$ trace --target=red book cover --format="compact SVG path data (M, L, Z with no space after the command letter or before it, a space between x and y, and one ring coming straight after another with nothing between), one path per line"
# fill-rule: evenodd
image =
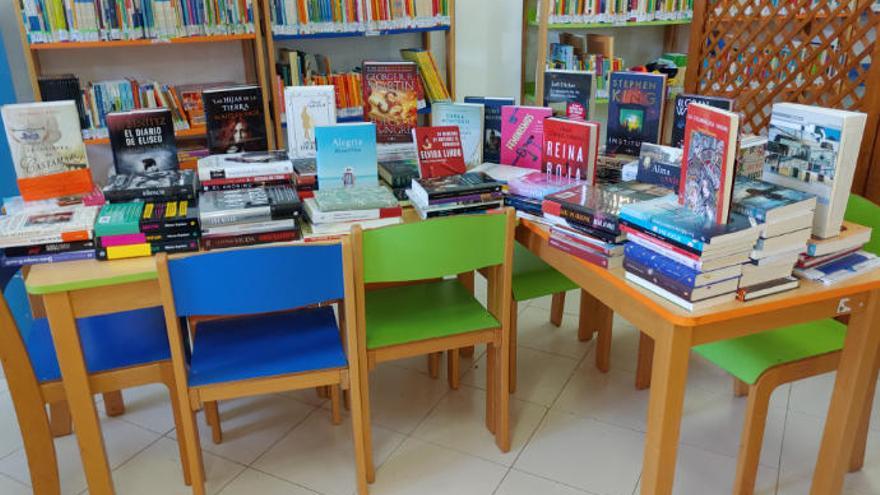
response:
M698 103L691 103L688 107L686 121L681 173L679 202L701 216L711 219L720 224L727 223L732 193L739 119L737 114Z
M376 123L377 143L389 143L412 142L412 129L417 128L417 115L421 88L417 66L411 62L364 62L362 79L364 103L364 120Z
M459 129L457 126L436 126L434 127L420 127L413 129L413 135L417 145L417 155L421 178L427 178L440 177L465 173L466 169Z
M584 180L589 184L594 184L596 175L599 141L599 123L593 122L577 121L559 118L547 118L544 123L543 171L562 177Z

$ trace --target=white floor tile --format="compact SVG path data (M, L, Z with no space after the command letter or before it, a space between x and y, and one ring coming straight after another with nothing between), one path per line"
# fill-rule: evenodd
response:
M736 458L717 454L700 449L684 445L678 449L675 483L673 491L674 495L692 495L723 494L732 493L734 483L736 466ZM764 467L759 467L754 495L771 495L775 493L776 479L776 469Z
M290 398L311 406L318 407L324 407L329 400L318 396L317 391L313 388L311 389L303 389L299 390L282 392L278 394L284 397Z
M22 444L21 436L18 422L11 396L8 392L0 392L0 459L21 448Z
M7 382L5 378L0 378L0 393L4 393L8 390L8 386Z
M579 314L580 296L580 292L579 288L574 290L570 290L566 294L564 312L575 315ZM548 295L543 297L530 300L528 304L533 307L537 307L549 310L552 304L552 296Z
M371 407L371 418L373 423L403 434L411 433L450 389L445 378L446 374L444 367L441 375L442 379L432 379L427 375L383 363L370 373Z
M372 495L444 495L448 494L467 495L491 495L505 475L507 468L491 462L416 439L410 437L377 472L376 482L370 489Z
M175 427L168 389L163 384L152 384L146 386L123 390L123 396L126 409L125 414L119 417L126 421L163 435L171 432Z
M615 315L613 322L612 342L610 363L612 369L635 372L637 367L637 354L640 337L639 331L630 323L618 315Z
M828 411L836 377L836 372L822 375L799 381L792 384L791 401L791 410L796 412L824 418ZM875 390L870 428L880 431L880 385Z
M30 487L4 475L0 475L0 493L7 495L28 495L32 493Z
M318 493L258 471L248 468L224 488L219 495L315 495Z
M553 481L526 473L513 469L507 475L494 495L582 495L589 493Z
M550 310L535 306L526 306L519 309L517 326L518 330L517 335L519 346L570 357L577 359L581 358L595 345L594 341L580 342L577 337L579 319L577 315L565 314L561 327L556 327L549 321Z

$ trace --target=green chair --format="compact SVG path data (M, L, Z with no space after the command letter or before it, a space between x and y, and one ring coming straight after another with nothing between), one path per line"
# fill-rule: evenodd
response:
M734 494L753 494L769 403L773 390L780 385L837 370L846 333L846 325L833 318L786 327L782 329L694 347L695 352L733 376L737 395L748 395L746 418L742 433ZM872 237L865 250L880 255L880 207L859 196L850 195L845 219L874 228ZM850 471L858 471L863 464L868 425L872 404L866 403L856 447L850 457ZM876 383L876 373L872 384Z

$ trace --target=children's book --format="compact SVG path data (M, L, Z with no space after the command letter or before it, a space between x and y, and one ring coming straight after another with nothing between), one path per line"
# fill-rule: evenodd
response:
M595 183L599 148L600 124L596 122L575 120L553 117L544 121L543 171L550 175L582 180L589 184Z
M433 126L457 126L459 129L461 142L464 154L464 160L468 168L473 168L482 164L483 144L484 105L468 103L437 103L432 106L431 121Z
M376 147L376 125L372 123L351 123L316 128L317 158L317 181L321 189L366 185L377 186L378 182Z
M538 170L542 169L543 147L544 133L543 135L544 120L552 115L552 110L545 107L513 106L503 106L502 111L502 142L500 158L502 164L534 169Z
M413 129L413 133L417 148L419 169L421 178L440 177L450 175L466 173L466 167L458 126L436 126L434 127L420 127Z
M162 171L173 171L179 168L172 116L170 109L141 109L128 112L112 113L106 117L116 174L135 174Z
M482 104L484 108L483 143L482 147L483 151L482 161L496 164L500 163L501 142L501 110L503 106L516 104L513 98L474 97L465 97L464 102L467 103Z
M334 125L337 121L335 91L335 86L291 86L284 89L285 114L287 127L287 146L290 159L303 159L315 157L315 127Z
M208 89L203 92L207 128L208 148L212 154L237 153L247 151L267 151L268 147L262 94L259 86L238 86L240 87Z
M411 142L412 138L411 130L417 126L422 91L421 82L416 64L412 62L364 62L362 73L364 112L364 119L376 124L377 143L390 143Z
M636 180L643 183L660 185L678 193L681 176L682 149L650 143L643 143L640 152Z
M560 116L578 120L587 120L595 118L595 98L596 82L594 73L585 71L551 69L544 72L544 92L543 97L544 105L552 108L554 116Z
M627 72L613 72L610 76L609 100L606 142L606 153L611 154L620 154L638 156L642 142L658 143L660 139L666 92L666 76L662 74Z
M733 104L733 100L728 98L687 94L681 94L676 96L674 108L670 145L678 148L682 148L684 144L684 134L688 104L692 103L699 103L728 111L732 110Z

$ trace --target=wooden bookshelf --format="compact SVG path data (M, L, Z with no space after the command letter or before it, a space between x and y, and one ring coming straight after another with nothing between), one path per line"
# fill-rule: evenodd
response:
M248 33L244 34L223 35L205 36L197 36L163 39L145 39L65 42L43 43L38 43L30 44L29 49L33 51L50 50L84 49L111 48L139 46L161 46L185 44L210 43L216 43L234 41L255 40L257 36L256 33Z

